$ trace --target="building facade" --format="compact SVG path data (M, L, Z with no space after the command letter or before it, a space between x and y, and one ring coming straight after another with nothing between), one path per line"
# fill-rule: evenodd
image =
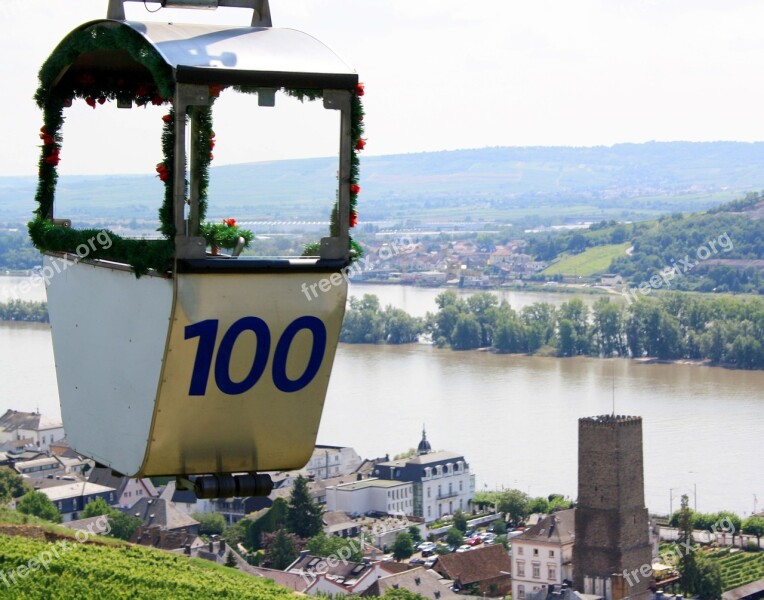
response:
M338 476L348 475L354 472L362 463L362 459L353 448L337 446L316 445L313 453L305 469L308 475L318 479L327 479Z
M371 512L389 514L413 515L414 498L413 485L409 482L371 478L333 486L326 487L326 507L328 511L341 511L351 515L364 515Z
M578 501L575 516L574 583L576 591L602 596L607 600L620 600L626 597L636 600L646 600L649 596L650 575L652 555L649 533L650 525L648 512L644 502L644 485L642 439L642 421L640 417L608 415L579 419Z
M547 516L512 540L512 599L517 600L525 600L533 593L566 581L572 581L573 576L572 569L573 549L575 538L575 509L567 509Z
M421 517L427 522L432 522L446 515L451 515L458 510L465 511L469 510L471 500L474 495L475 480L464 457L453 452L443 451L433 452L424 430L423 435L414 457L378 463L373 470L374 477L388 480L409 482L413 484L413 516Z
M47 451L51 443L64 438L64 429L61 422L47 417L38 412L28 413L8 409L0 418L0 445L9 442L25 440L27 444L43 451Z

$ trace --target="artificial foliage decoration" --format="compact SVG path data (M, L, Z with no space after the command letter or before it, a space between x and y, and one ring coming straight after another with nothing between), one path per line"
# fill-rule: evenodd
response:
M43 114L43 124L39 136L42 141L38 170L39 179L35 197L38 204L33 221L29 223L30 238L40 251L72 252L93 235L93 230L73 230L52 223L55 190L58 177L57 167L61 160L63 109L72 105L74 99L83 99L93 110L109 101L129 101L138 106L171 104L175 89L172 69L150 43L130 27L109 25L86 28L74 32L61 42L41 68L39 75L40 85L34 97ZM165 240L140 240L126 239L107 231L114 244L107 250L101 249L88 256L130 264L138 277L151 269L163 272L172 269L174 238L176 234L174 215L174 184L175 108L170 106L169 112L163 116L162 143L163 160L156 165L156 174L164 184L164 197L159 212L160 230ZM214 159L215 134L212 128L212 103L227 86L212 84L209 88L210 106L190 108L186 117L192 122L191 139L193 173L191 177L197 187L199 224L204 223L206 213L210 162ZM353 95L351 110L351 153L349 219L351 228L356 225L359 170L358 152L364 149L367 139L362 138L364 113L360 97L365 93L363 84L359 83ZM143 68L125 75L118 71L100 71L93 73L79 70L69 74L70 67L81 55L99 51L126 52ZM323 90L283 89L286 94L302 101L322 99ZM330 235L338 235L337 203L331 213ZM351 238L351 254L353 259L361 255L361 247ZM318 243L305 248L305 254L318 255ZM239 233L249 245L252 233L240 229ZM236 86L237 91L253 93L256 89ZM186 179L184 194L188 198L189 183ZM204 236L206 224L197 233ZM231 249L234 245L216 244Z
M200 226L200 234L205 240L210 247L212 255L217 254L217 249L221 248L228 249L234 249L238 245L240 237L244 239L244 247L249 247L254 235L250 230L243 229L238 226L234 218L222 219L222 222L208 223L202 223Z

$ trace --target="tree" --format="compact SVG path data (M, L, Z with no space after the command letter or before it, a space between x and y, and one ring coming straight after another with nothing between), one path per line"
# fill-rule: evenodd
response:
M412 542L415 544L422 542L421 533L419 527L415 525L411 525L408 529L408 531L412 539Z
M233 551L230 548L226 556L225 565L227 567L236 568L238 564Z
M299 475L294 484L290 498L286 517L287 529L298 536L306 539L314 536L321 532L323 527L321 507L314 503L310 497L307 485L307 479Z
M139 526L144 523L141 519L133 515L127 514L117 510L113 510L108 518L111 529L110 536L121 540L129 541Z
M447 531L444 539L447 545L452 548L455 549L461 545L463 540L463 532L453 526L452 528Z
M536 497L529 500L528 509L529 513L542 513L546 514L546 513L550 512L549 506L549 502L547 498L541 497Z
M493 529L493 533L494 533L498 536L504 536L507 532L507 528L506 524L503 519L498 519L492 522Z
M721 598L723 585L720 565L716 562L704 556L699 556L697 562L698 574L696 594L703 600L718 600Z
M16 508L19 512L36 516L42 519L58 523L62 521L61 515L51 500L43 493L39 491L30 491L25 494L17 501Z
M14 498L22 497L27 491L22 477L14 471L6 467L0 467L0 503L6 502Z
M219 535L223 533L226 527L225 517L218 513L200 513L196 512L192 517L199 522L199 533L203 535Z
M686 594L693 595L698 593L699 583L699 571L693 544L693 533L692 512L689 508L689 500L687 494L681 496L681 507L679 512L678 535L677 545L682 550L682 555L679 560L678 569L682 577L681 582L682 588Z
M513 489L502 491L499 496L498 510L508 515L513 522L518 523L528 516L529 500L527 494L519 490Z
M456 323L451 336L451 348L454 350L469 350L478 348L481 344L481 328L480 324L475 316L471 314L460 314L457 319Z
M341 557L352 562L361 562L363 556L360 548L360 544L351 543L348 539L334 536L328 536L323 531L308 540L305 548L313 555L326 558L331 557Z
M467 523L467 518L461 510L457 510L454 515L454 528L458 529L463 533L467 531L468 524Z
M756 536L758 545L760 546L761 536L764 535L764 517L758 516L750 516L743 521L741 527L743 532L747 534Z
M289 533L283 529L279 529L277 532L265 535L263 540L266 545L266 561L271 568L279 570L283 570L293 562L298 556L297 542L294 534Z
M392 547L393 557L396 561L400 561L411 556L414 552L414 549L411 537L407 532L400 532L396 537Z
M89 501L80 515L81 519L111 514L114 510L105 500L103 497L99 497L94 500Z

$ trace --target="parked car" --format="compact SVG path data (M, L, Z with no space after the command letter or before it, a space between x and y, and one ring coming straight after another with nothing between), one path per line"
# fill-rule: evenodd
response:
M492 533L485 533L485 534L480 537L482 538L484 542L489 541L494 541L497 536L496 534Z
M417 549L421 551L424 550L433 550L436 546L437 545L433 542L429 541L422 541L417 547Z
M430 569L434 566L438 559L437 557L432 557L430 558L429 558L425 561L424 566L425 568Z
M461 553L469 551L473 549L470 545L465 544L456 549L456 553Z
M409 560L409 564L416 565L423 565L426 563L425 559L421 558L413 558Z
M421 556L424 558L432 556L436 553L435 552L434 548L430 549L426 549L421 551Z
M466 545L471 546L476 546L481 544L482 540L478 537L472 537L465 542Z

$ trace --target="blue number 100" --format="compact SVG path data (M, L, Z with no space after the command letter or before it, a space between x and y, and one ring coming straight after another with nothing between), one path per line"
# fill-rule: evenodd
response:
M232 395L242 394L255 386L266 370L271 346L271 335L267 324L261 318L249 316L240 319L232 324L223 336L218 347L214 369L215 383L222 393ZM310 316L304 316L296 319L286 327L276 345L272 367L272 378L275 386L282 392L296 392L307 386L315 377L321 365L326 347L327 335L325 326L320 319ZM205 396L213 359L219 324L218 319L209 319L185 327L185 340L199 338L189 389L189 396ZM231 355L238 336L246 331L252 331L256 337L256 348L249 371L241 381L232 380L230 374ZM302 329L312 332L313 341L309 359L305 369L297 379L290 379L286 372L287 359L294 338Z

